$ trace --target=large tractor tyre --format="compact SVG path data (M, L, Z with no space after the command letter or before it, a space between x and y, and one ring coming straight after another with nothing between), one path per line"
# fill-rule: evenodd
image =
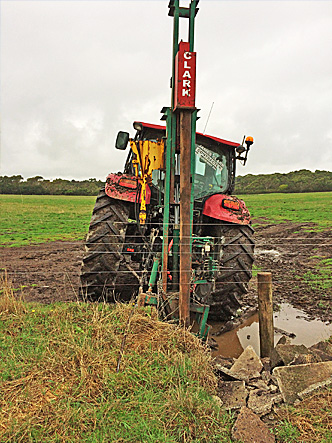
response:
M130 203L108 197L102 189L97 197L90 224L85 247L86 251L83 261L81 271L81 286L80 291L82 298L91 301L96 301L118 299L124 301L130 300L130 299L138 288L138 281L136 272L127 261L122 253L128 221L130 209Z
M210 219L206 228L209 235L215 237L215 241L217 245L217 250L218 270L216 278L215 291L211 294L209 302L210 306L210 318L221 320L226 320L235 315L237 310L241 307L240 299L242 295L248 292L248 283L252 276L252 267L254 260L254 242L253 237L254 229L249 225L240 225L224 222L218 222L215 220L213 224Z

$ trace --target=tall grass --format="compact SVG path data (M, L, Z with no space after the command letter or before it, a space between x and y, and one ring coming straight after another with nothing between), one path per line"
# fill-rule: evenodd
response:
M7 282L3 280L0 298L0 338L0 442L183 442L230 442L230 428L233 418L219 407L213 397L217 381L212 369L210 355L198 339L188 332L176 326L158 321L155 311L120 304L114 305L75 303L43 306L35 304L28 304L16 299ZM122 349L122 342L126 331L126 341Z

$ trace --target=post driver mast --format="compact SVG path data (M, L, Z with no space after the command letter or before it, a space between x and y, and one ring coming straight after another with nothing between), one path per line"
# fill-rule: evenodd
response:
M170 205L174 205L173 252L173 259L174 283L179 285L179 322L185 326L189 326L190 314L190 295L192 244L192 232L194 199L193 188L193 176L195 168L195 143L197 110L195 106L196 68L196 54L194 50L194 31L195 17L198 11L197 7L199 0L191 0L188 8L180 7L179 0L169 0L169 15L173 17L173 44L172 77L171 81L172 93L171 108L162 108L163 115L162 120L166 120L167 145L166 150L166 168L163 227L162 272L162 282L163 292L167 294L167 280L169 237L169 225ZM188 42L179 41L179 24L180 18L189 18L188 35Z

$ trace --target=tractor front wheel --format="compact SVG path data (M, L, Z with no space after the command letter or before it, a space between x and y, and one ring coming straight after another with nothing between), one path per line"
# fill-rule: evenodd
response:
M131 203L120 200L113 199L107 196L103 188L97 197L90 224L85 246L86 250L81 269L81 286L80 291L82 298L91 301L109 300L117 296L120 300L129 300L137 289L138 285L137 274L127 262L122 252L128 223L128 219Z

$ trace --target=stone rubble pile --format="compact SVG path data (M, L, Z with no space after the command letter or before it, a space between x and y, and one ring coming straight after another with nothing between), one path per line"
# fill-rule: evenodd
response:
M252 347L248 346L236 360L218 356L215 360L215 368L219 378L218 389L218 400L224 408L233 411L240 411L233 429L232 437L245 443L256 442L268 443L276 441L267 426L260 418L272 412L273 405L281 403L295 404L316 391L331 384L332 386L332 344L328 342L320 342L309 348L303 345L292 345L288 337L282 336L273 350L270 358L259 358Z

